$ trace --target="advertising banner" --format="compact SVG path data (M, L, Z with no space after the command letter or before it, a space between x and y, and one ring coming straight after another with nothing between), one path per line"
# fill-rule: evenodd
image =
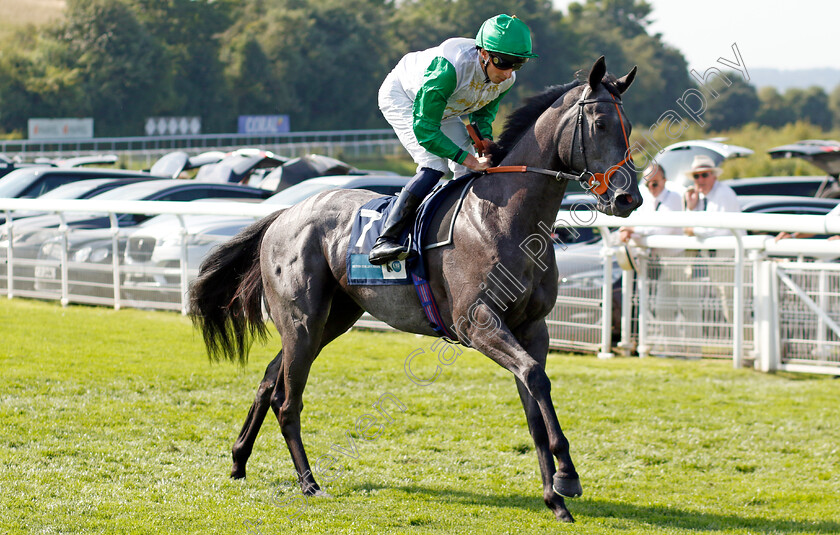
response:
M290 123L288 115L256 115L254 116L239 116L238 121L238 133L243 134L273 134L290 132Z
M32 118L28 120L28 139L91 139L94 135L94 122L93 118Z

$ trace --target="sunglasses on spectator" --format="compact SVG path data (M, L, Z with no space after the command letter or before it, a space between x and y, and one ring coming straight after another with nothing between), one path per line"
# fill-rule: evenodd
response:
M694 179L701 178L706 178L713 175L712 174L711 172L700 172L698 173L694 173L693 176Z
M527 60L527 58L518 58L510 56L506 56L504 57L493 53L489 53L491 61L496 68L500 70L507 70L511 69L514 71L520 70Z
M648 181L647 184L648 187L658 187L660 184L660 182L654 181Z

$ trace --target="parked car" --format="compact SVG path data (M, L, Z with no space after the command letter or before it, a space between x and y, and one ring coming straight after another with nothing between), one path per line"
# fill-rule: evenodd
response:
M770 177L754 177L724 180L725 184L733 189L738 196L753 196L770 195L815 197L825 182L825 177L819 176L772 176Z
M201 261L213 247L226 240L254 221L252 217L187 215L181 218L188 231L185 245L181 233L172 229L181 229L181 224L174 215L160 215L143 222L119 237L118 249L125 267L123 281L125 298L139 301L148 300L180 302L180 270L182 247L186 246L189 273L196 274ZM67 278L74 281L84 281L86 285L76 284L72 293L80 295L114 283L110 269L113 247L111 232L106 229L99 232L71 233L68 246L68 258L77 262L104 264L102 270L94 272L86 268L72 269ZM390 175L362 175L352 176L321 177L308 180L269 197L263 203L276 205L277 209L289 206L319 192L331 189L368 189L384 195L394 195L407 184L409 178ZM37 288L56 291L60 284L60 274L54 269L43 271L36 279ZM39 259L51 259L57 264L61 254L62 239L57 237L44 243L39 254Z
M102 154L100 155L91 155L68 158L50 159L52 158L35 158L35 164L40 164L64 168L73 168L91 165L114 165L119 161L119 157L115 154Z
M208 182L237 183L255 185L255 183L249 183L251 175L259 170L275 168L288 160L271 152L258 149L239 149L227 154L218 162L202 166L196 175L196 180Z
M33 162L22 162L15 159L8 158L7 156L0 154L0 178L17 169L37 167L50 167L73 168L88 165L94 165L113 164L118 161L118 157L112 154L104 155L96 155L63 159L38 158Z
M0 198L36 198L62 185L83 180L88 180L104 178L147 178L153 176L148 173L104 168L68 168L46 167L29 167L15 170L0 179Z
M267 199L271 193L258 188L233 184L208 183L196 181L177 181L170 179L158 179L120 186L90 198L91 201L192 201L202 199ZM57 215L46 215L30 218L15 227L16 236L21 236L29 232L57 227L62 223L71 228L104 228L110 226L109 217L102 213L70 213L61 218ZM142 214L120 214L117 218L121 227L137 225L150 217Z
M268 204L275 204L279 206L290 206L318 193L331 189L366 189L384 195L392 195L398 193L408 182L409 178L388 173L374 173L366 175L353 175L327 176L312 178L278 192L264 202Z
M790 214L803 215L825 215L840 203L840 199L814 198L803 198L777 195L747 196L740 198L742 211L748 213ZM827 238L829 235L817 235L813 238ZM750 231L751 234L760 234L765 232L759 231Z
M38 199L47 200L51 200L88 199L115 188L134 183L152 180L156 180L156 177L147 176L149 177L127 178L108 178L85 180L69 183L58 187L38 197ZM13 219L16 221L22 218L43 215L44 211L13 211ZM5 221L5 216L0 216L0 225Z
M260 187L278 192L310 179L323 176L354 175L365 175L370 174L399 176L394 173L378 171L368 171L360 170L340 160L317 154L309 154L304 156L291 159L267 173L263 180L256 185Z
M840 142L829 140L804 140L792 144L780 146L767 151L773 159L797 157L806 160L826 173L823 183L815 196L827 198L840 198L840 183L838 179L840 172Z
M110 190L90 199L97 201L133 200L156 201L191 201L201 199L223 199L255 200L264 199L271 194L267 190L231 184L208 183L193 181L174 181L170 179L161 179L127 185ZM101 229L111 227L110 218L105 213L87 213L35 216L14 224L14 257L20 264L16 269L15 276L31 282L34 275L33 260L37 259L44 243L58 235L57 227L62 223L72 229ZM118 214L117 219L120 228L135 226L146 220L151 216L140 214ZM9 244L9 228L0 230L0 260L4 260Z
M182 151L175 151L166 154L157 160L152 166L148 172L152 175L167 178L184 178L184 172L189 170L196 169L215 164L224 158L226 153L218 151L210 151L191 156Z
M25 167L43 167L43 165L33 164L23 164L12 159L0 153L0 178L17 169Z
M68 292L78 301L94 302L98 296L110 298L113 294L114 241L116 240L117 256L123 266L119 278L125 300L141 300L154 298L158 301L180 302L180 262L183 239L181 232L181 223L176 215L164 214L152 218L113 237L111 229L88 230L70 233L66 241L67 257L72 263L68 265ZM197 271L198 265L211 248L236 234L247 225L254 222L254 218L221 218L209 215L192 215L182 217L189 235L187 249L188 265ZM64 237L55 236L41 245L38 255L39 265L35 271L35 289L41 292L61 292L60 262L65 244ZM152 252L164 259L151 267ZM131 251L130 255L125 255L128 247Z

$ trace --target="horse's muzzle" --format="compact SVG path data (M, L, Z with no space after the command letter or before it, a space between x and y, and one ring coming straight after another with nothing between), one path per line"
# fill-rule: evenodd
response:
M621 217L627 217L637 208L642 204L642 197L638 192L635 195L619 189L615 193L610 204L613 215Z

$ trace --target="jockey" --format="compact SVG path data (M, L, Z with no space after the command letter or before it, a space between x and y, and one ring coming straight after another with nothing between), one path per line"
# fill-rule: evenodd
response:
M492 126L501 100L516 80L516 73L533 54L530 31L526 24L515 17L501 14L484 21L474 39L452 38L433 48L407 54L388 75L379 90L378 99L380 109L417 165L417 173L400 193L386 220L384 229L370 253L370 264L379 265L405 258L409 251L397 241L405 228L413 220L416 209L449 168L457 177L469 171L483 171L489 167L489 157L476 157L461 116L469 114L470 121L475 122L482 137L491 140Z

